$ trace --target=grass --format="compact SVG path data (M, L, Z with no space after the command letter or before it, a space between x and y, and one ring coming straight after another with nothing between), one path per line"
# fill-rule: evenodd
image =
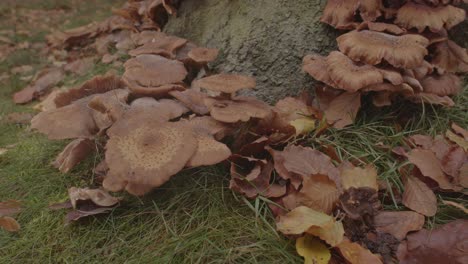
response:
M72 186L83 187L94 186L92 168L102 157L102 153L96 154L70 173L63 175L49 165L67 142L49 141L43 136L28 130L28 126L0 123L0 148L14 144L13 148L0 157L0 201L11 199L21 200L24 208L18 219L22 226L21 232L14 234L0 231L0 263L301 263L302 259L296 255L293 242L276 233L273 219L264 201L260 198L249 202L228 189L228 170L222 166L187 170L176 176L168 183L151 194L140 199L123 194L125 202L109 214L91 218L78 224L64 225L64 211L48 211L47 206L52 203L64 201L67 197L67 189ZM311 145L332 144L344 159L357 158L378 166L381 179L391 183L402 189L398 170L401 165L388 151L376 146L378 142L391 146L398 146L406 136L417 133L439 134L444 132L452 121L468 128L467 111L466 107L468 96L466 88L464 93L456 98L457 103L455 108L433 108L401 103L382 109L374 109L368 102L355 125L340 131L332 130L317 138L311 137L305 138ZM58 14L51 21L59 21L61 29L72 28L107 16L114 1L86 1L28 0L16 5L19 11L34 9ZM17 106L11 100L11 94L27 85L18 75L12 75L9 79L0 81L0 116L15 112L32 111L30 106ZM31 48L11 53L0 65L0 75L15 66L32 65L37 72L46 64L45 59ZM427 222L429 226L465 217L455 209L440 205L438 214ZM112 67L99 63L83 77L67 76L61 85L71 86L107 71ZM18 42L28 41L33 44L43 42L47 31L38 31L31 35L23 35L14 38ZM0 29L11 28L10 9L0 5ZM461 195L439 195L439 199L450 200L467 204ZM387 209L403 209L395 204L386 204ZM58 5L62 11L55 12Z

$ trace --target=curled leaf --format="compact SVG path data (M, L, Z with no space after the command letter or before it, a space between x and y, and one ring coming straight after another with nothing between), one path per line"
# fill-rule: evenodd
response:
M327 264L331 258L331 254L327 247L318 239L312 236L307 236L298 238L296 241L296 248L297 252L300 256L304 257L304 264Z

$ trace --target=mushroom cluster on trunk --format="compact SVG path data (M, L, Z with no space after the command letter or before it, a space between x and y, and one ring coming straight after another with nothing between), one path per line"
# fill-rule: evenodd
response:
M455 74L468 72L468 52L448 38L447 31L464 20L466 13L464 9L455 7L463 1L417 1L377 0L373 1L357 0L328 0L321 21L341 30L351 30L337 38L338 51L333 51L327 56L312 54L305 56L303 60L303 70L317 80L325 84L324 90L341 90L335 95L350 94L370 94L373 104L378 107L390 105L398 96L413 102L452 106L455 102L449 97L458 93L462 90L460 78ZM329 122L340 128L344 124L334 119L327 118ZM352 123L351 117L344 125ZM342 115L342 119L350 118ZM353 117L353 112L347 115ZM348 96L349 100L354 97Z

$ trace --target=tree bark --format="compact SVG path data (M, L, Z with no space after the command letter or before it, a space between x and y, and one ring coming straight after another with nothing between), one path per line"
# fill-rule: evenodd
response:
M310 89L313 85L312 78L301 71L302 57L313 52L326 55L332 50L336 49L336 38L341 32L319 21L327 0L183 0L179 9L177 17L171 18L165 28L165 32L186 38L202 46L219 48L221 52L219 58L211 65L216 71L238 73L255 76L257 80L257 89L252 93L260 98L269 102L273 102L287 95L293 95L304 89ZM458 26L455 34L459 44L466 45L461 39L467 39L466 21ZM463 32L462 36L457 32Z

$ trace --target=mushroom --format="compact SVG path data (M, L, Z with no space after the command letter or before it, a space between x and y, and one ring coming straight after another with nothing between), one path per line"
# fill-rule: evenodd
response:
M218 121L214 119L210 116L198 116L185 120L180 120L186 123L191 126L195 133L207 134L213 136L216 140L220 140L227 136L233 129L226 124Z
M46 93L51 88L55 85L62 81L64 77L64 72L59 68L52 69L47 69L41 72L35 80L29 85L20 91L15 93L13 96L13 101L18 104L23 104L28 103L42 95Z
M80 138L81 139L76 139L68 144L61 153L60 153L52 164L55 168L59 169L60 172L65 173L69 172L72 168L91 154L96 148L93 140Z
M197 47L192 49L188 52L187 56L195 62L195 63L204 65L215 60L219 53L219 49L213 49L207 48Z
M335 85L327 71L328 65L327 60L326 62L326 57L316 54L308 54L310 55L306 55L303 59L303 64L302 69L310 75L315 79L324 83L330 86L334 86Z
M113 75L101 76L99 75L87 81L78 88L71 89L61 92L57 94L54 100L56 107L62 107L68 105L77 100L95 94L99 94L107 92L116 89L120 89L125 87L125 85L119 77Z
M195 113L202 115L209 113L209 109L207 107L204 102L204 99L208 97L208 95L204 93L200 92L195 89L186 89L188 90L180 91L173 91L169 92L169 94L185 105L187 107Z
M131 120L129 119L135 118L135 120L139 120L139 117L144 117L149 120L153 120L168 121L179 117L190 110L180 103L174 100L166 99L162 99L158 101L153 98L147 97L143 97L137 99L132 102L130 108L124 115L125 119Z
M92 97L92 98L88 103L88 107L96 111L91 112L96 124L100 131L103 131L109 127L117 120L121 118L128 107L126 103L129 95L129 91L125 89L116 89L103 94L98 94Z
M328 0L320 20L321 22L326 23L338 29L351 29L355 28L356 24L354 20L355 11L359 8L360 0Z
M253 98L245 97L235 97L231 100L227 100L212 98L205 98L204 102L210 111L210 115L216 120L227 123L246 122L253 118L257 118L262 119L267 117L272 114L271 107L263 102ZM230 89L230 91L234 91L236 89Z
M158 38L153 39L149 42L148 42L137 48L129 51L129 55L134 56L145 54L153 54L162 56L171 59L176 56L176 51L187 43L188 40L172 36L169 36L161 34Z
M401 35L406 33L406 30L397 26L398 25L384 23L380 22L363 22L355 29L359 31L363 30L368 29L371 31L384 32L389 33L395 35Z
M356 63L340 52L334 51L329 54L326 60L328 65L327 70L331 79L335 85L334 87L353 92L363 88L369 85L381 83L385 80L383 79L389 80L392 84L397 85L403 82L402 76L397 71L388 69L380 69L370 65L360 64Z
M196 139L197 139L198 145L197 149L194 154L186 164L187 167L195 167L207 165L213 165L223 161L227 159L231 156L231 151L226 145L222 143L217 141L213 136L207 133L199 132L194 134Z
M192 83L193 87L198 88L203 88L214 92L218 92L226 94L230 94L230 97L238 91L244 89L252 89L256 87L256 82L254 78L246 76L241 75L227 74L217 74L197 80Z
M432 75L428 76L421 80L421 84L425 93L429 93L434 94L439 96L454 95L458 94L462 89L461 85L461 81L459 77L453 74L448 73L443 75Z
M433 32L437 32L445 28L447 30L465 20L465 10L449 5L433 7L427 5L414 3L409 1L398 10L395 22L396 24L408 29L416 28L419 32L423 32L426 27Z
M167 95L168 92L174 90L181 90L185 89L182 85L178 84L184 80L187 74L187 71L182 63L178 61L168 59L158 55L152 55L147 54L143 55L139 55L129 60L124 64L125 68L123 79L133 93L137 95L160 97Z
M428 53L426 48L429 44L428 39L418 35L408 35L396 36L380 32L375 32L367 30L361 31L352 31L342 35L337 38L338 46L341 51L353 60L364 62L368 64L375 65L380 63L384 60L393 66L399 68L411 69L420 66L423 62L424 58Z
M182 123L163 122L158 120L149 120L145 117L134 116L132 120L126 119L122 119L115 123L108 131L109 139L106 145L106 149L105 160L109 167L109 171L103 182L103 187L111 191L119 191L125 188L129 192L135 194L140 195L154 188L162 185L183 168L194 154L197 148L197 141L190 127Z
M467 50L461 47L451 40L447 40L442 42L437 43L434 47L435 51L431 63L436 66L439 72L444 73L445 71L455 73L453 72L457 72L468 73L468 54Z

